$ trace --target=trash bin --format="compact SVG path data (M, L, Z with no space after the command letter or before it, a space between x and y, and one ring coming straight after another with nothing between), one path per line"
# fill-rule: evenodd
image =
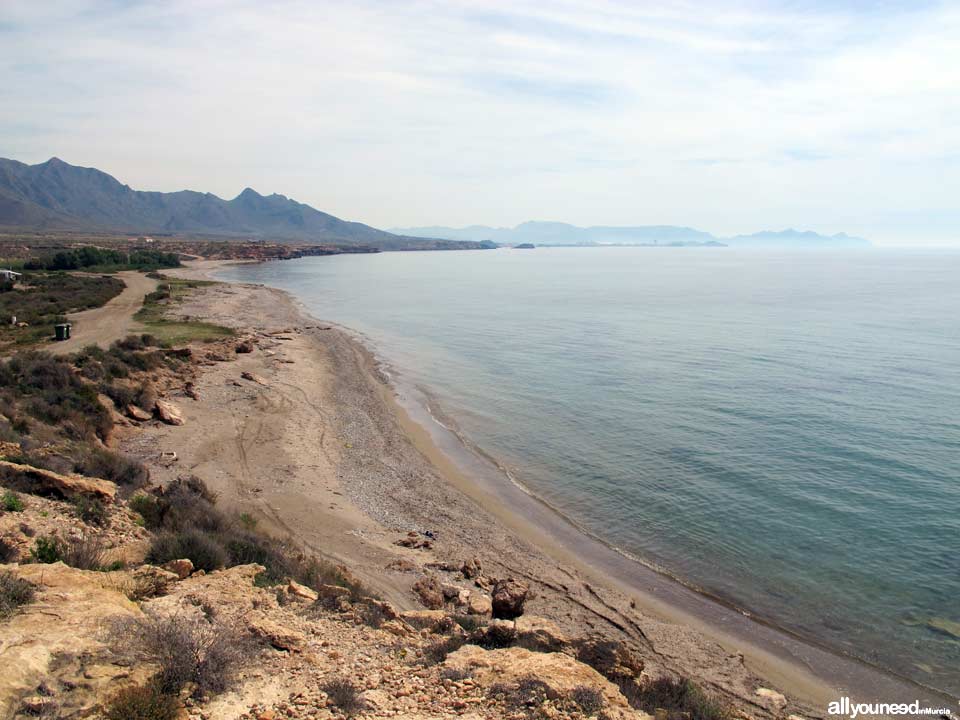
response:
M55 339L58 341L63 341L69 339L70 335L70 324L65 323L61 324L55 324Z

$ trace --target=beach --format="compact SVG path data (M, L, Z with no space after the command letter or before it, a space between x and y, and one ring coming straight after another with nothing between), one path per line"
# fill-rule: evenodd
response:
M457 440L414 401L391 385L370 349L349 332L309 316L285 293L261 286L220 284L199 290L175 313L231 326L257 340L254 352L204 366L195 385L199 400L177 398L187 421L183 427L162 426L128 436L124 449L150 462L155 480L164 481L189 472L204 478L227 508L251 514L278 535L290 537L308 549L342 563L402 609L415 607L411 588L424 567L437 570L475 556L494 575L522 577L537 590L530 608L573 634L629 639L643 647L647 671L683 674L765 717L794 713L807 717L822 716L828 703L844 694L869 700L925 698L924 690L803 642L695 592L589 536L515 485L484 472L472 472L454 446ZM396 546L410 532L434 537L430 550ZM199 262L177 275L208 278L219 263ZM162 452L177 452L177 462L166 466L156 461Z

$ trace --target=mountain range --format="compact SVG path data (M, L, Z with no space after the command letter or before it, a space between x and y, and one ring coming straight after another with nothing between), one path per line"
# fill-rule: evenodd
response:
M525 243L548 245L725 245L740 247L834 248L870 247L869 241L842 233L829 236L809 231L786 230L780 231L763 231L748 235L720 237L693 228L677 226L597 226L583 227L557 222L529 221L511 228L501 228L477 225L460 228L438 226L394 228L390 231L410 236L445 238L451 240L478 241L487 240L506 245Z
M184 235L194 234L322 243L371 246L386 250L403 249L461 249L481 247L479 242L463 242L422 237L403 237L356 222L345 221L279 194L264 196L249 188L230 201L212 194L186 190L172 193L136 191L100 170L71 165L55 157L46 162L32 166L11 159L0 159L0 226L19 230L117 232Z

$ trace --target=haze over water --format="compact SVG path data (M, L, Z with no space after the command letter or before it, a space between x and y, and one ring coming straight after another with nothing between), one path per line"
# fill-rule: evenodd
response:
M316 316L362 331L404 379L429 389L470 440L507 465L524 485L603 538L763 617L942 689L960 693L960 641L927 625L933 620L960 621L960 254L881 251L825 253L746 252L729 249L540 248L525 250L339 256L233 267L221 273L225 279L264 283L289 290Z

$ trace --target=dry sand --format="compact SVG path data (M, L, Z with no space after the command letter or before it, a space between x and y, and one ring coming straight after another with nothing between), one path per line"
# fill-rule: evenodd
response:
M592 541L530 499L518 499L515 490L478 483L437 446L435 429L415 421L400 404L367 348L347 333L308 317L285 293L261 286L221 284L198 291L177 312L231 326L258 339L256 350L204 368L196 383L200 400L173 397L185 413L184 427L156 425L128 437L124 448L150 461L156 480L167 480L188 472L201 476L218 494L224 507L256 516L264 526L293 538L319 554L341 562L401 608L414 607L410 588L421 573L386 569L400 557L420 566L479 556L488 575L526 578L538 592L529 612L548 617L573 634L628 638L642 646L648 670L655 675L662 670L684 674L713 690L734 696L759 717L795 712L808 717L825 715L826 704L850 688L868 693L878 676L863 667L864 679L852 678L860 665L832 657L716 605L716 615L705 620L689 596L709 601ZM435 532L437 540L432 550L413 550L393 545L410 530ZM774 687L792 697L788 710L756 693L759 687ZM201 278L222 263L200 262L177 274ZM162 451L176 451L179 461L165 467L158 460ZM263 382L241 379L244 370ZM756 627L745 635L737 622ZM762 633L779 638L771 645ZM753 631L761 642L750 642Z

